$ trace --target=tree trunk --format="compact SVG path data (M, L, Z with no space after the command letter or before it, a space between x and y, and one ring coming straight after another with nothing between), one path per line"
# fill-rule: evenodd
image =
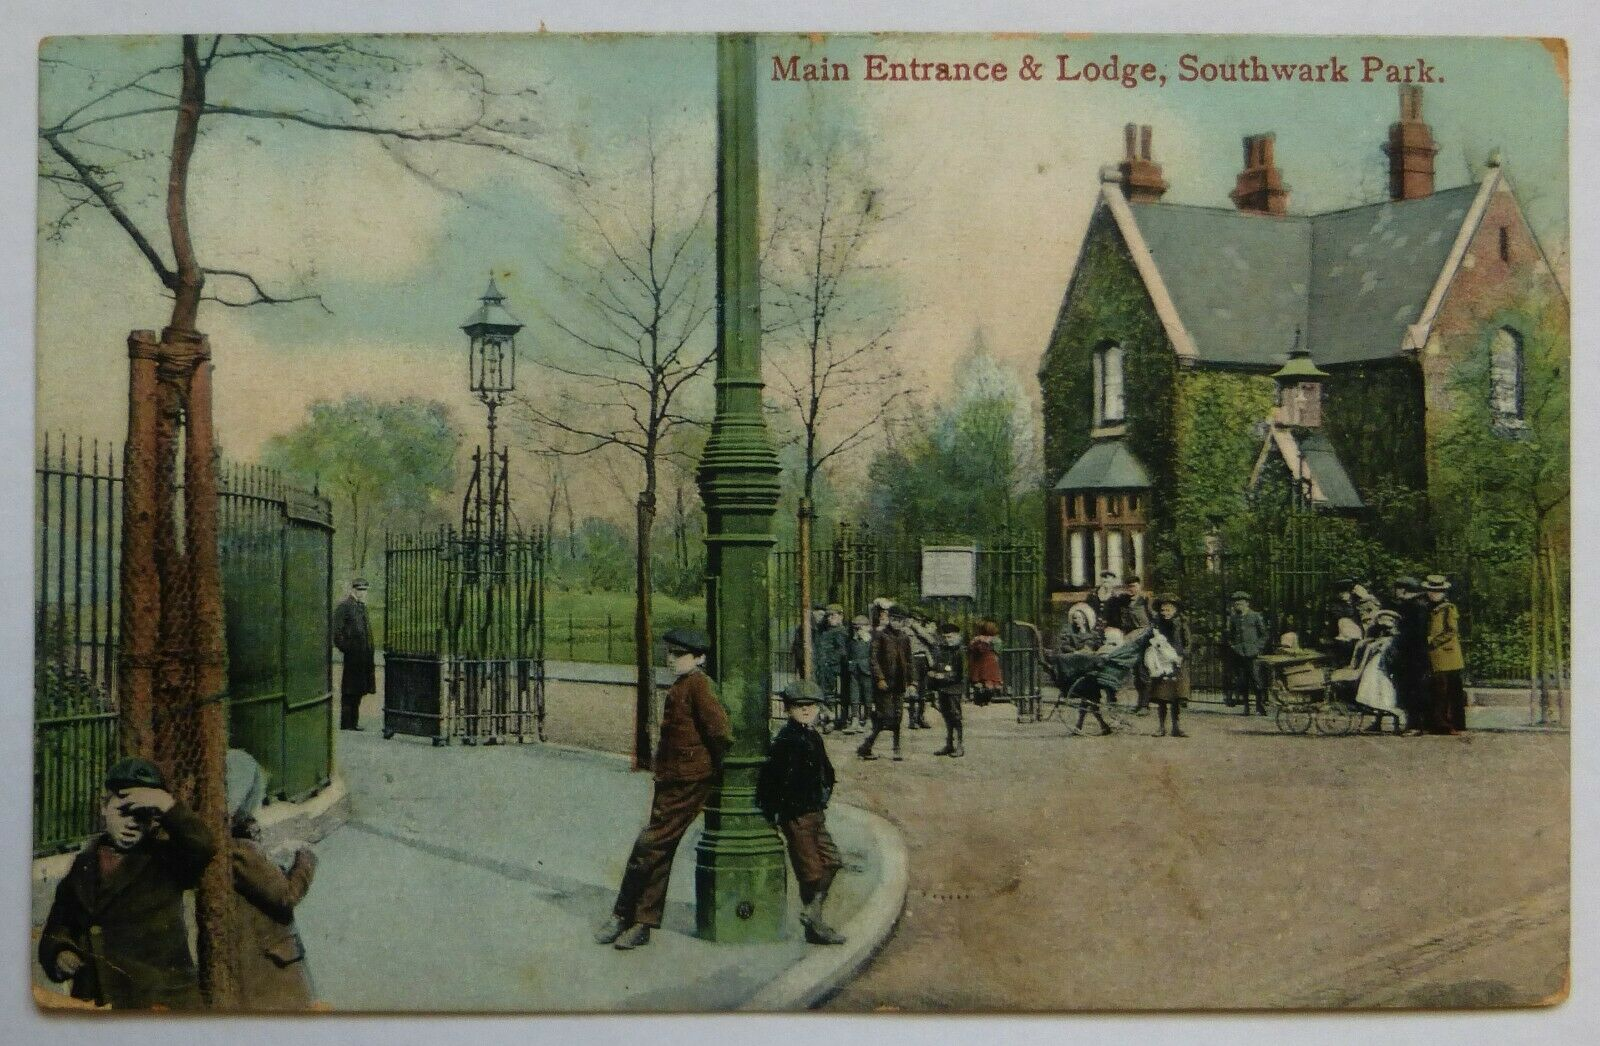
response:
M802 656L799 670L803 678L808 680L814 678L814 639L811 624L812 593L811 552L813 509L810 496L803 496L799 501L797 516L798 569L800 610L799 623Z
M650 717L654 686L654 673L651 598L652 583L650 558L652 529L654 517L654 499L650 493L641 494L637 503L636 532L636 598L634 626L636 681L633 767L637 770L649 770L653 765L650 731Z
M187 179L198 132L199 118L205 102L205 84L197 53L197 40L193 34L182 37L182 81L175 125L167 188L166 214L174 255L175 268L173 283L174 302L169 327L177 331L194 332L204 278L195 256L188 223L187 204Z

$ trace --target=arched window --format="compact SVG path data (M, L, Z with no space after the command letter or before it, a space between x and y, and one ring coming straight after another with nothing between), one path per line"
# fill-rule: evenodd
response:
M1519 421L1523 418L1523 373L1524 367L1522 339L1517 332L1508 328L1501 328L1494 333L1490 355L1490 407L1498 422Z
M1094 397L1094 410L1097 424L1104 425L1120 423L1125 419L1123 349L1114 342L1103 342L1096 350L1093 363Z

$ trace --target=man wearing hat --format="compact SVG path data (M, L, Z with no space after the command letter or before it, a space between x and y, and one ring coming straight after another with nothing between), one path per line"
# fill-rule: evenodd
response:
M823 694L810 680L794 680L781 691L788 720L774 738L758 780L756 803L784 837L804 908L799 916L809 943L833 945L844 944L845 938L829 926L821 913L832 882L843 863L825 823L825 811L833 791L835 775L822 738L815 727Z
M1401 576L1393 583L1399 622L1391 652L1391 676L1395 684L1399 704L1407 714L1407 733L1448 733L1448 727L1435 715L1431 676L1431 660L1428 643L1431 613L1419 580L1410 576Z
M1143 590L1141 578L1136 574L1130 573L1123 579L1124 593L1115 606L1116 617L1112 623L1128 635L1151 626L1154 615L1154 609L1149 594ZM1135 713L1146 713L1149 705L1150 675L1141 658L1136 664L1133 675L1137 697Z
M901 724L904 698L908 690L914 690L915 681L911 647L907 631L907 615L902 607L893 606L888 609L885 623L873 636L870 655L873 676L874 698L874 713L871 731L857 750L857 755L864 760L877 759L872 750L877 736L885 729L891 730L893 738L893 759L901 761Z
M1448 597L1451 585L1443 575L1433 574L1424 579L1423 588L1429 603L1430 614L1427 640L1432 678L1433 713L1444 732L1455 733L1466 730L1466 696L1462 678L1464 659L1460 641L1458 608Z
M1115 572L1107 570L1099 573L1097 588L1087 596L1085 601L1094 612L1096 619L1114 627L1119 627L1119 606L1123 598L1122 594L1119 590L1119 578Z
M629 857L612 915L594 940L626 950L648 943L651 930L661 925L672 861L681 838L710 799L724 755L732 744L731 727L725 711L714 694L703 666L709 644L703 632L681 627L665 634L668 665L677 675L664 700L654 766L654 788L649 821L638 836Z
M341 730L361 730L358 723L360 702L364 696L375 692L374 648L366 604L368 584L364 578L358 577L351 582L348 594L334 609L332 623L332 643L342 654L343 666L340 685L341 705Z
M201 1000L184 917L184 892L195 887L220 843L195 812L173 799L158 768L143 758L126 758L113 765L105 778L101 812L105 828L85 845L58 886L38 947L38 959L46 975L55 982L71 980L71 996L120 1009L199 1008Z
M815 634L813 677L830 712L837 710L840 691L840 678L846 656L847 632L843 624L843 607L837 604L829 604L826 609L824 622Z
M853 618L845 643L845 658L843 666L843 695L840 719L845 733L856 733L859 724L864 724L872 708L873 686L871 651L873 635L867 615L858 615Z
M1268 641L1268 632L1264 617L1251 607L1249 593L1241 590L1232 593L1233 605L1224 624L1223 636L1225 652L1225 704L1242 703L1244 715L1251 714L1251 696L1253 692L1256 712L1266 716L1266 687L1257 660L1265 651Z

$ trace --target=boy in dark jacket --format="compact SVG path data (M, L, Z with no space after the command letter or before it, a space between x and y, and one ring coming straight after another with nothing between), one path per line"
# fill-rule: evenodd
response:
M215 836L195 813L172 799L159 770L145 759L126 758L112 766L106 777L102 811L106 830L89 841L59 885L39 943L38 960L52 981L72 980L71 996L121 1009L198 1008L201 1004L195 966L189 950L182 895L194 887L219 846Z
M956 757L964 757L962 699L966 676L964 653L960 628L953 623L945 623L939 627L940 643L932 650L932 663L926 675L927 685L935 693L939 711L945 723L947 738L945 746L934 754Z
M834 771L819 732L814 727L821 699L820 689L808 680L796 680L785 687L782 695L789 718L773 740L758 781L757 803L784 836L804 907L800 915L808 943L841 945L846 939L827 924L821 912L832 882L842 863L825 823L825 810L834 787Z

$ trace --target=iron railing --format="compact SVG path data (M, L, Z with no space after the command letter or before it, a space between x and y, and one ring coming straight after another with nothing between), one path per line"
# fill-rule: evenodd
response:
M119 588L122 491L121 456L114 444L57 438L43 442L36 467L34 798L34 851L43 854L75 846L98 828L98 801L104 772L119 755L117 659L120 633ZM298 797L322 787L331 773L331 718L328 616L332 527L328 502L316 494L297 491L268 469L220 466L219 545L224 592L230 744L250 751L267 769L275 796Z

